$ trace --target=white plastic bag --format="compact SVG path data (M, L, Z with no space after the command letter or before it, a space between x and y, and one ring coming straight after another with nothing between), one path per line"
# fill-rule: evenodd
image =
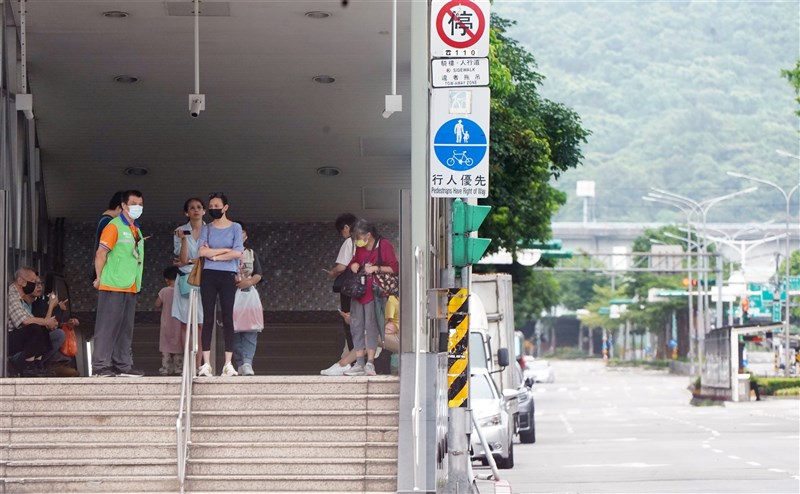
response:
M233 311L234 332L262 331L264 327L263 307L257 290L251 287L245 290L237 289Z

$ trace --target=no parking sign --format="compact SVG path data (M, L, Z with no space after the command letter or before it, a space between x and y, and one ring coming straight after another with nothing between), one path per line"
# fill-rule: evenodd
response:
M489 30L490 2L486 0L433 0L431 4L431 57L488 57L489 49Z

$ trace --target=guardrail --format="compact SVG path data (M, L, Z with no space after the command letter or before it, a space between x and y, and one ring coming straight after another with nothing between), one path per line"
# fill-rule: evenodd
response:
M186 328L183 369L182 373L180 401L178 415L176 422L177 454L177 474L181 493L183 494L186 474L186 467L188 459L188 448L191 438L191 417L192 383L195 377L195 365L198 343L198 305L199 290L191 289L189 296L188 320Z

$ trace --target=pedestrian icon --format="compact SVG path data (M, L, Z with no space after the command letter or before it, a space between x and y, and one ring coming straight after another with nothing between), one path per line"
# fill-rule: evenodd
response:
M464 171L472 168L481 162L486 154L488 145L485 133L475 121L464 118L448 120L439 128L434 138L434 149L437 160L449 169L456 171Z

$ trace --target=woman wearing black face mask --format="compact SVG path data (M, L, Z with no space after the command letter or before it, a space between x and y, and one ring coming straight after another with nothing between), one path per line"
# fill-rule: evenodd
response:
M213 193L209 196L208 213L214 221L203 226L198 240L200 256L205 258L201 280L201 297L205 321L213 321L217 297L219 297L222 312L225 346L225 363L221 376L234 376L238 375L231 362L234 338L233 311L236 289L236 276L239 271L239 260L244 249L242 227L227 218L228 200L223 193ZM210 361L210 351L212 332L208 330L202 333L202 344L203 364L198 371L199 376L213 376L213 371Z

